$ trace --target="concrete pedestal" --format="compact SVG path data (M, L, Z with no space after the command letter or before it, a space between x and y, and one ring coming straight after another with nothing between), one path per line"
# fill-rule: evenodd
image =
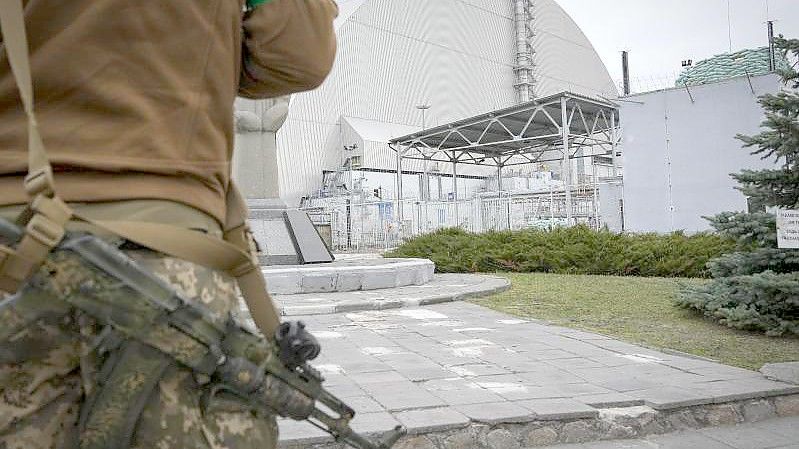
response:
M288 112L289 96L274 99L257 101L239 99L236 104L236 148L233 161L233 175L250 208L250 224L261 251L261 263L267 265L294 265L298 264L332 262L333 257L307 215L296 209L289 209L280 197L276 134L286 119Z

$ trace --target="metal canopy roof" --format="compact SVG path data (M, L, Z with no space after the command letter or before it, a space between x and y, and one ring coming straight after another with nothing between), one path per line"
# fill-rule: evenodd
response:
M616 133L618 105L608 100L591 98L568 92L564 92L533 101L454 122L391 140L389 144L401 158L503 167L564 159L564 147L572 159L582 147L603 146L611 154Z

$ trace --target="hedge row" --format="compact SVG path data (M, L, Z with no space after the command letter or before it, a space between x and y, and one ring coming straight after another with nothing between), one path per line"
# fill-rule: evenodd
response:
M709 260L734 249L733 241L711 234L698 234L689 236L679 232L667 235L653 234L618 234L606 230L595 231L583 226L545 230L504 231L475 234L458 229L445 229L410 240L386 256L391 257L416 257L432 259L439 272L542 272L566 274L585 274L650 276L655 277L706 277L710 275L706 265Z

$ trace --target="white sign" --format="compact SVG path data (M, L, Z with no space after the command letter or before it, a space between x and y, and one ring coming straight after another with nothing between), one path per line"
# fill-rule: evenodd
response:
M799 210L791 210L777 209L777 229L778 247L782 249L799 249Z

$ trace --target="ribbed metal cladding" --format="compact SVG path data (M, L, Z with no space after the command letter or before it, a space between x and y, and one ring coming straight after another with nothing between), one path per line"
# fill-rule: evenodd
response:
M593 46L578 26L562 8L553 0L535 0L532 10L534 60L535 96L540 97L551 95L564 90L591 96L603 96L609 98L618 97L618 92L607 70Z
M515 90L517 55L514 0L366 0L341 22L338 27L339 51L333 71L325 83L315 91L293 97L288 119L278 136L278 151L282 197L290 204L296 204L300 197L314 193L321 185L323 170L333 170L341 163L342 145L340 119L344 116L422 127L422 116L416 105L429 104L426 120L429 127L509 106L518 102ZM565 32L577 31L579 35L563 38L555 26L542 36L537 34L533 42L536 53L534 77L543 80L535 95L569 88L573 84L585 87L577 90L582 93L614 88L612 81L587 40L559 6L550 0L536 0L532 15L543 14L542 25L566 23ZM370 144L364 150L363 165L368 168L394 169L396 164L393 152L386 146ZM421 165L410 161L403 168L409 170L421 170ZM554 63L553 70L542 68L542 63ZM568 64L562 64L561 59L577 58ZM556 56L565 50L565 57Z

